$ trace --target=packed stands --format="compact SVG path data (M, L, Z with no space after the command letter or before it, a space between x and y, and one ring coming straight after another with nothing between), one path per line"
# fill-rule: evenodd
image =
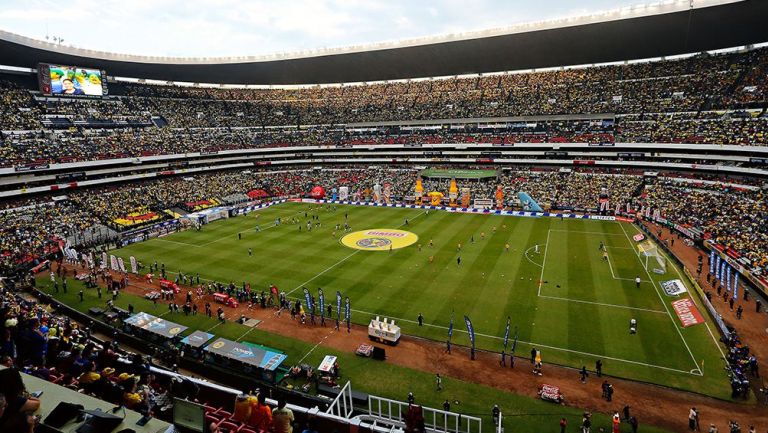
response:
M344 145L453 142L457 143L584 142L592 143L617 142L698 143L749 145L765 145L768 120L764 114L767 101L765 70L768 59L768 48L715 55L701 55L684 59L564 70L374 84L286 89L228 89L162 86L128 83L116 85L114 95L107 98L82 100L35 96L36 92L8 79L0 81L3 98L1 122L0 164L7 165L36 161L61 162L220 150L303 145ZM420 132L394 127L345 128L349 123L497 117L530 116L532 120L511 121L491 131L452 129ZM610 122L576 120L555 122L545 120L540 116L553 115L585 116L603 113Z

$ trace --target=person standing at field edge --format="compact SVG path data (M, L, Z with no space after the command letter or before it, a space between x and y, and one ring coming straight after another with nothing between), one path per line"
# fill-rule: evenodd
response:
M601 377L602 375L602 369L603 363L601 359L598 359L595 363L595 370L597 377Z
M423 326L423 321L424 319L422 314L420 312L417 318L419 327L420 326Z

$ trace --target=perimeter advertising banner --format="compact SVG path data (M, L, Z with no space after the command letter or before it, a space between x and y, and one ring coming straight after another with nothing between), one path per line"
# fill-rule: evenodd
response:
M704 323L704 319L693 301L689 298L686 298L678 300L671 303L683 327L687 327L702 323Z

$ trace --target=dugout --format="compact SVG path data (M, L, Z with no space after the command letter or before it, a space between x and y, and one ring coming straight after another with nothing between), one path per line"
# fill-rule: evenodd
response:
M123 331L140 339L162 347L166 349L170 348L181 334L188 329L186 326L180 325L163 319L144 312L140 312L123 320Z
M287 374L288 370L281 366L288 356L278 350L251 343L238 342L222 338L218 338L203 349L205 362L211 364L238 370L248 375L271 384L276 384Z

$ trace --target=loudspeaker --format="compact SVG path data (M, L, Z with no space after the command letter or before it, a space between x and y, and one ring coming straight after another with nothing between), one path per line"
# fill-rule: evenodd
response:
M372 354L372 358L378 360L382 360L382 361L386 359L385 350L384 348L376 347L374 347L373 350Z

